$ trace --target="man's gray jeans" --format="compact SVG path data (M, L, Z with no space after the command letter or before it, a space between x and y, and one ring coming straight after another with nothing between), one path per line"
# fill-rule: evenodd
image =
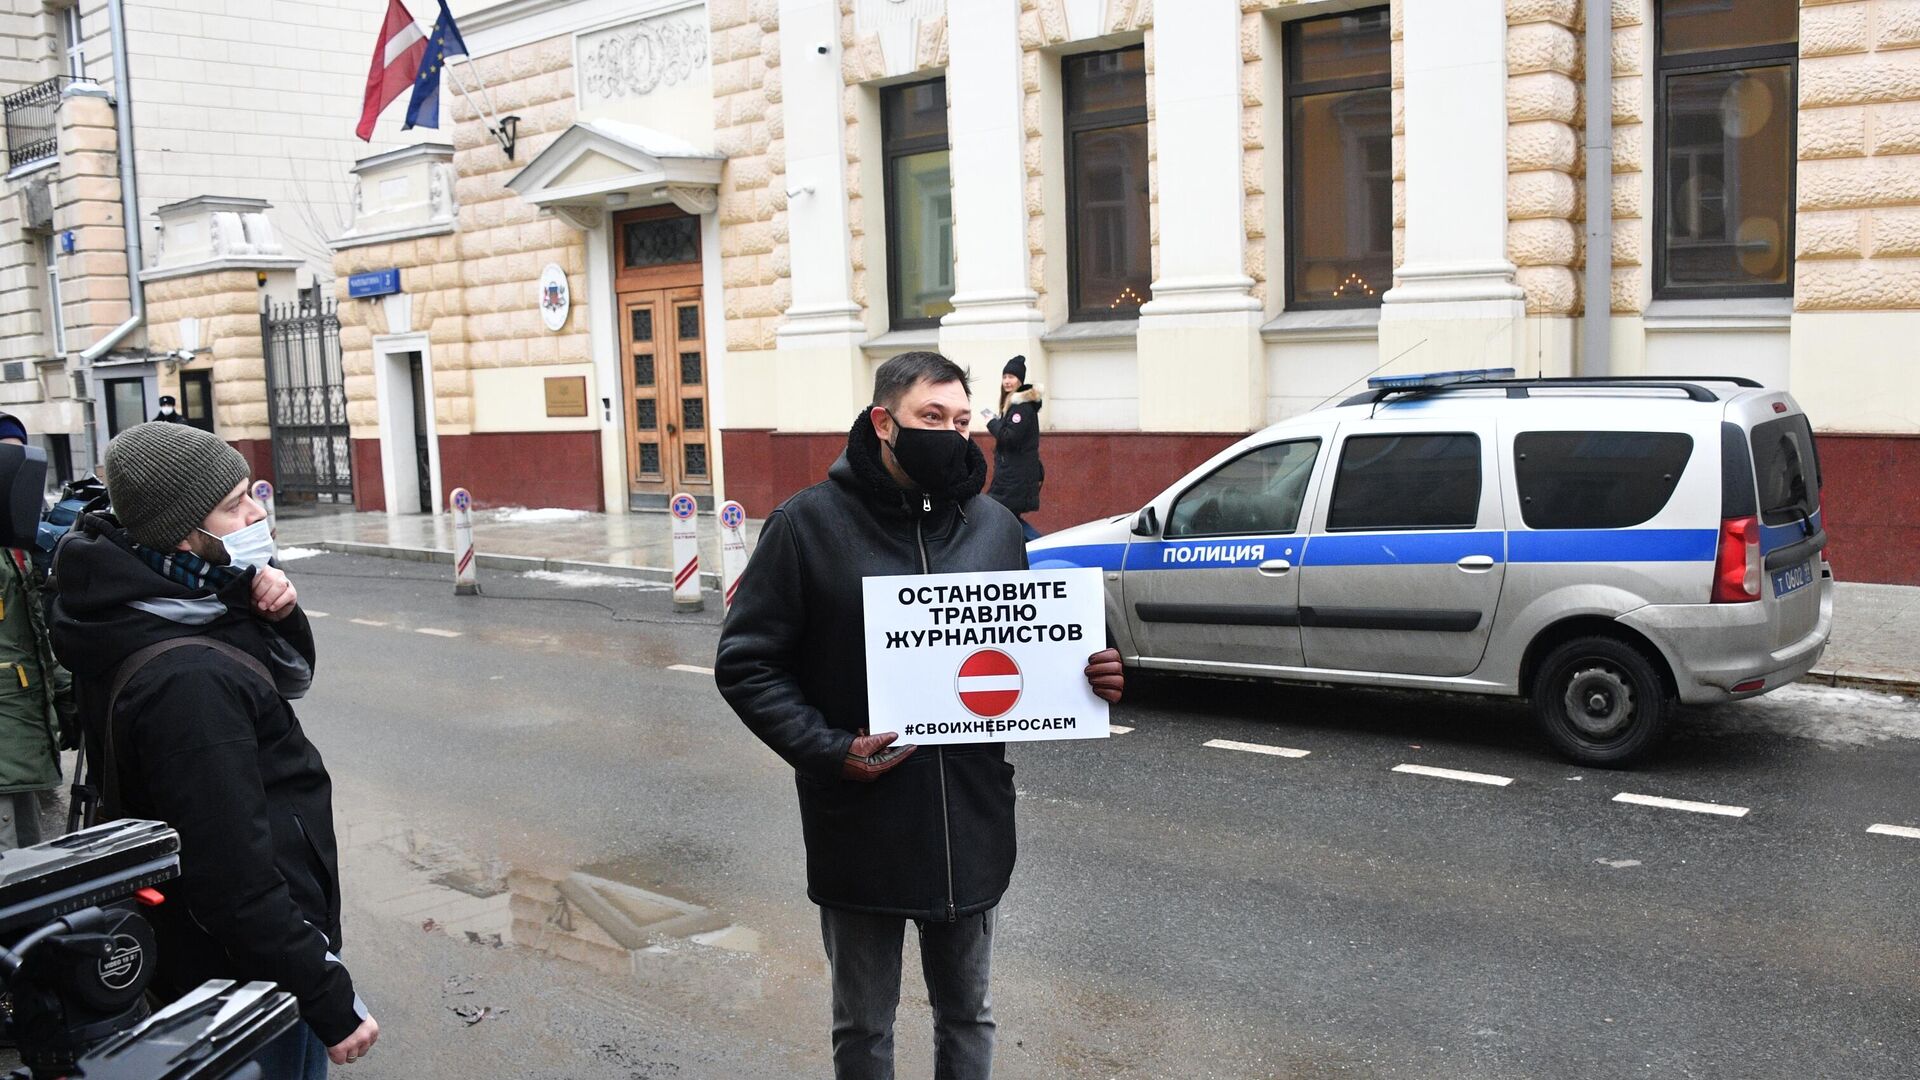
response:
M831 973L833 1021L833 1057L836 1080L894 1080L894 1024L900 989L905 918L821 908L822 931ZM996 908L951 922L918 922L923 971L934 1018L935 1040L935 1080L989 1080L996 1026L992 1016L989 983Z

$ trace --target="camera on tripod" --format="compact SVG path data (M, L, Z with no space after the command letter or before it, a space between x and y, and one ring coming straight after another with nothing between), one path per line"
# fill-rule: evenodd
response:
M93 1080L180 1080L259 1076L252 1059L299 1018L295 1000L269 983L211 982L153 1013L145 993L154 973L154 935L140 909L166 902L156 887L179 875L179 834L161 822L121 820L77 832L49 842L0 854L0 979L8 996L4 1028L19 1048L23 1067L14 1077L80 1076Z

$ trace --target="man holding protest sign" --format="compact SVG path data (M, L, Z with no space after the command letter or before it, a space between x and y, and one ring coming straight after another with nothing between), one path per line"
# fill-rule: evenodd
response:
M807 857L809 897L819 905L832 982L834 1064L838 1080L884 1080L893 1076L893 1035L906 919L919 926L923 970L935 1016L936 1076L961 1080L989 1077L995 1031L988 988L995 912L1015 862L1014 788L1002 741L893 746L903 725L918 718L927 686L886 715L870 708L868 654L886 658L886 639L867 641L867 578L895 578L877 596L926 622L911 644L926 648L934 621L948 618L925 575L994 575L996 596L1015 586L1029 598L986 608L1021 621L1043 588L1002 582L1028 566L1019 521L983 495L985 458L969 437L970 393L964 370L934 352L911 352L890 359L876 371L873 404L861 414L827 480L795 495L768 518L724 626L716 662L717 686L750 729L795 768ZM991 732L1033 738L1018 728L1060 721L1017 718L1004 665L963 645L977 671L957 673L955 685L980 718L1005 705ZM1065 671L1102 702L1118 701L1124 681L1118 652L1104 649ZM943 620L938 643L973 642L990 631L1014 653L1037 635L1055 647L1072 640L1066 630L1023 630L1011 623L969 629L951 638ZM1059 670L1032 670L1025 678L1060 683ZM963 598L983 598L987 584L967 584ZM1093 721L1105 731L1104 704Z

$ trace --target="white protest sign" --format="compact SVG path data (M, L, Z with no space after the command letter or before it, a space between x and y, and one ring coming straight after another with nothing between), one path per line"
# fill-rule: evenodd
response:
M1095 738L1109 737L1109 706L1092 692L1083 673L1089 656L1105 647L1103 583L1097 568L864 578L863 590L870 732L899 732L899 744L929 745Z

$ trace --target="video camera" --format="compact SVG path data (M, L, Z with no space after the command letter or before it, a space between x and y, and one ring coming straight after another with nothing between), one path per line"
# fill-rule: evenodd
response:
M0 855L0 981L8 996L0 1026L18 1045L23 1067L13 1078L60 1076L104 1080L213 1080L260 1076L253 1061L272 1040L298 1021L295 999L264 981L240 985L217 979L150 1015L146 992L154 973L155 935L139 909L166 902L155 887L179 875L179 834L159 821L121 820Z
M74 832L46 843L0 853L0 1031L19 1047L22 1066L11 1080L58 1076L96 1080L260 1080L256 1058L271 1041L298 1022L297 1002L270 983L213 980L153 1013L146 994L154 974L155 934L139 910L166 902L154 887L179 876L179 835L163 822L121 820ZM0 547L33 548L40 524L47 457L37 448L0 444Z

